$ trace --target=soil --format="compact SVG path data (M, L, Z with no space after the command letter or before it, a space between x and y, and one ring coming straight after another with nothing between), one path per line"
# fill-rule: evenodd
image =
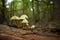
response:
M37 34L32 32L33 31L20 29L10 27L6 25L1 25L0 28L0 40L60 40L60 35L49 35L45 34L47 35L43 34L45 35L41 34Z

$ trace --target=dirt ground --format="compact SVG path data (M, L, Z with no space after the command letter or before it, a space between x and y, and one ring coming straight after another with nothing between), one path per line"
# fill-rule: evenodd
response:
M60 40L60 36L58 35L42 35L40 34L41 35L35 34L31 31L29 30L25 30L13 28L5 27L0 26L0 40Z

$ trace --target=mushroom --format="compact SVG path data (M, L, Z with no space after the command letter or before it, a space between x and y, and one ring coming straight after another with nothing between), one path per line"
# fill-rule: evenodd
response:
M12 15L11 20L19 20L19 17L17 16L13 16Z
M20 20L18 16L12 16L10 20L11 20L12 24L17 26L18 28L19 24L19 20Z
M28 18L28 16L24 14L25 15L21 15L19 19L24 19Z

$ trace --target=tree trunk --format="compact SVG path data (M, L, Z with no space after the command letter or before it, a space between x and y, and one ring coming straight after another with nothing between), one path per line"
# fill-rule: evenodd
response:
M5 20L5 7L6 9L5 4L5 0L0 0L2 1L2 5L1 14L0 19L1 17L1 23L0 21L1 25Z
M34 0L32 0L32 8L33 12L32 10L34 21L35 23L36 19L36 18L34 10Z
M53 13L54 11L53 16L54 20L59 21L60 21L60 0L53 0L54 4L54 8L53 8L54 10Z
M37 5L36 9L37 13L37 17L36 22L40 22L40 11L39 6L40 8L39 4L40 6L39 1L40 0L36 0L36 7Z

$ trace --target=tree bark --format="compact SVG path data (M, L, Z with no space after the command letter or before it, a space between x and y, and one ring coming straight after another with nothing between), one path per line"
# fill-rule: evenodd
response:
M54 8L53 13L53 19L57 21L59 21L60 19L60 0L53 0L54 4L54 6L53 10Z
M5 0L1 0L2 2L2 7L1 11L1 15L0 19L1 17L1 23L0 21L1 25L5 20L5 7L6 9L5 4Z
M36 6L37 16L37 20L35 21L40 22L40 11L39 6L40 8L39 4L40 6L39 1L40 0L36 0L36 4L37 8Z
M32 10L34 21L35 23L36 19L35 13L34 10L35 12L34 7L34 0L32 0L32 8L33 12Z

